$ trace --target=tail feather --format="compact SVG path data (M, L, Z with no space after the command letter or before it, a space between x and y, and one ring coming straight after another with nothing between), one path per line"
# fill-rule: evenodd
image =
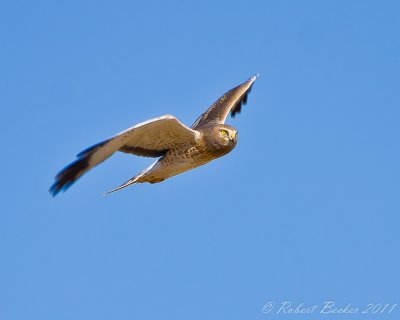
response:
M158 160L156 161L144 170L135 176L118 187L112 190L105 193L105 195L107 195L119 190L120 190L130 185L142 182L151 182L140 178L145 178L148 173L150 173L153 168L157 168L157 166L160 160Z
M137 175L124 183L118 187L105 193L105 195L107 195L122 189L132 184L138 183L138 179L140 178L140 175Z

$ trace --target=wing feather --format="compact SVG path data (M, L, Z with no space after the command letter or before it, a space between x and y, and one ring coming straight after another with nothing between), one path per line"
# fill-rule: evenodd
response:
M232 117L241 112L242 105L246 104L249 92L250 92L251 88L257 77L257 75L252 77L248 80L240 85L232 89L227 92L221 97L204 113L195 121L191 128L196 129L209 122L213 121L221 124L225 123L227 117L230 112Z
M166 153L172 146L181 145L193 145L197 137L200 133L187 127L172 115L164 115L164 116L146 121L127 129L108 139L98 143L84 150L77 155L78 159L71 163L56 175L54 184L50 188L49 192L54 196L62 190L64 191L70 187L74 182L86 172L108 158L113 154L118 151L135 154L140 156L159 157Z

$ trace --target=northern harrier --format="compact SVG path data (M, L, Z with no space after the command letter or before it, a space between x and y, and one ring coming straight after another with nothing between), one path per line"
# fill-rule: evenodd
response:
M224 123L229 113L234 117L236 113L240 113L242 104L246 103L248 94L257 76L253 76L245 82L227 92L221 97L204 113L200 116L190 128L181 123L178 119L171 115L166 115L143 122L125 130L110 138L86 149L77 155L78 159L70 164L57 174L55 181L49 191L54 197L59 191L68 189L79 177L92 168L105 160L118 151L146 157L160 157L156 162L120 186L108 193L116 191L135 183L157 183L176 175L205 164L230 152L236 145L238 139L236 129Z

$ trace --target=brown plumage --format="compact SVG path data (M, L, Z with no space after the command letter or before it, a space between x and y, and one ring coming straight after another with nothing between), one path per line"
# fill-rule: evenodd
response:
M240 113L242 105L246 103L248 94L256 78L254 76L242 84L228 91L221 97L204 113L200 116L190 128L179 122L175 117L168 115L146 121L130 128L118 134L83 151L77 155L78 159L58 173L49 192L55 195L62 190L64 191L86 172L109 157L117 151L148 157L162 157L150 166L117 188L109 192L117 191L131 184L144 182L157 183L175 175L179 174L205 164L230 152L237 145L237 131L232 127L224 124L229 112L233 118L236 113Z

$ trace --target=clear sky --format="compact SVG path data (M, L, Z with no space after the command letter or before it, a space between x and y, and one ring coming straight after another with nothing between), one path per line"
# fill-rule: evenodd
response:
M320 307L324 301L331 300L341 307L351 304L364 310L369 303L399 304L400 126L400 21L397 1L207 1L13 1L0 4L0 128L2 134L0 241L0 320L141 319L335 319L331 316L275 314L281 301ZM139 122L165 114L172 114L189 126L217 97L256 73L260 75L241 114L227 122L239 130L239 142L234 152L205 166L155 185L139 184L105 197L102 193L122 183L154 161L120 153L81 178L72 188L53 199L47 192L56 173L75 158L79 151ZM390 314L347 315L349 319L400 319L400 306ZM263 306L271 300L277 305L270 313L262 313Z

